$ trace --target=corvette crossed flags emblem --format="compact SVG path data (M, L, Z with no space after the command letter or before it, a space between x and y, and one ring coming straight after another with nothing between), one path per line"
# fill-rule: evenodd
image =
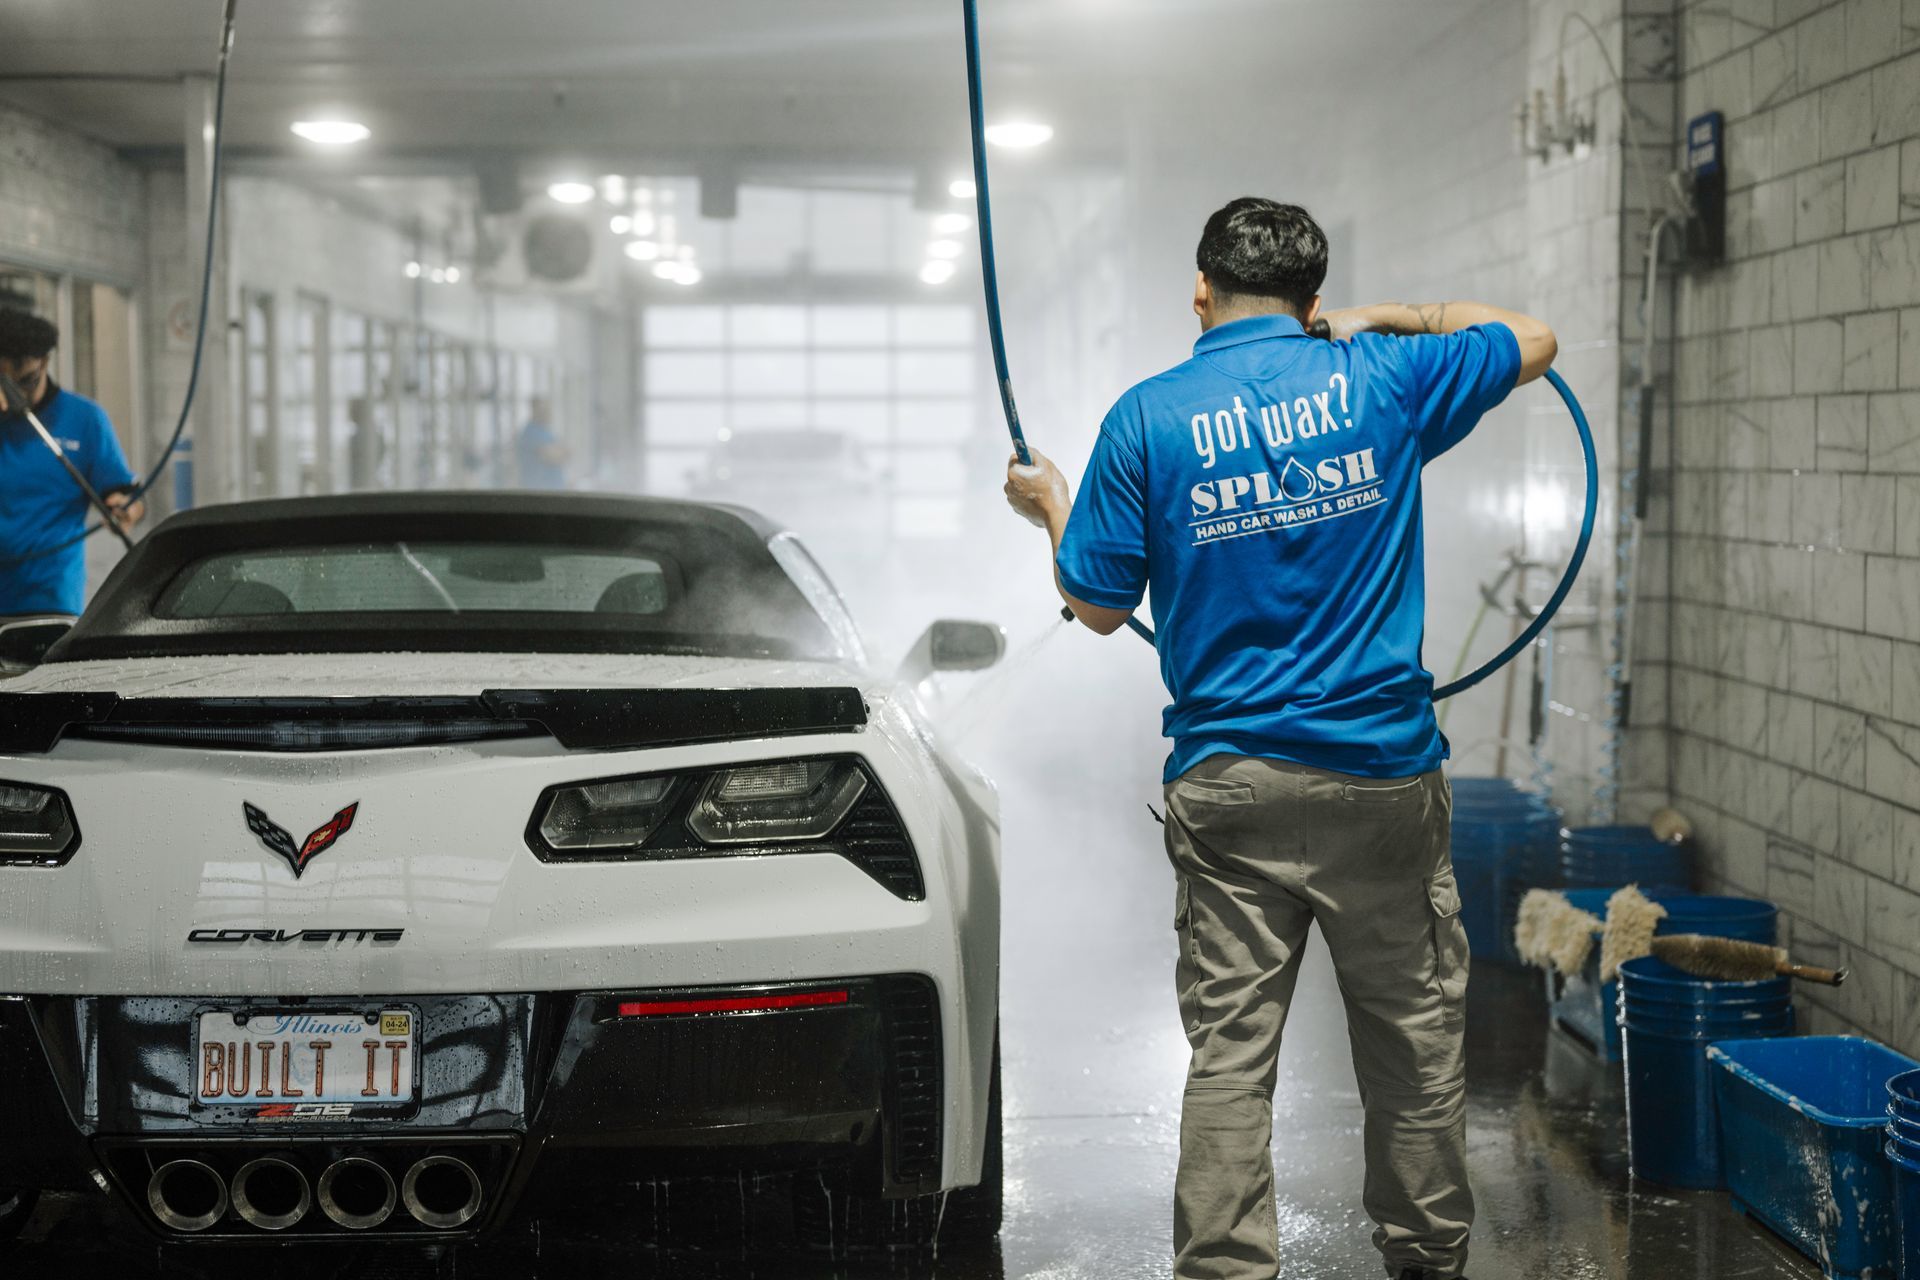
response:
M302 845L296 846L290 832L274 823L263 810L250 803L243 802L243 808L248 827L264 846L285 859L297 880L309 862L332 845L351 828L358 806L356 802L339 811L332 819L308 836Z

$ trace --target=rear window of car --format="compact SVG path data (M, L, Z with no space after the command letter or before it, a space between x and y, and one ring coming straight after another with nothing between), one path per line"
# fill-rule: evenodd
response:
M185 566L155 603L155 618L193 620L301 614L464 613L538 613L652 616L664 613L672 601L671 570L661 557L603 550L502 543L420 543L392 542L252 550L211 555Z
M583 495L393 494L338 497L216 507L175 516L140 542L112 573L72 631L48 655L48 662L219 654L404 652L659 654L781 659L858 660L859 649L831 587L820 589L769 544L780 537L750 514L712 505Z

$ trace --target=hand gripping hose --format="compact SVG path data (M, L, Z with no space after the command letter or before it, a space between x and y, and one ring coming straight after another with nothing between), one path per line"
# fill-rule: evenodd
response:
M997 278L986 149L977 0L962 0L972 135L972 154L982 274L990 341L1001 402L1016 457L1022 465L1030 465L1031 459L1016 407L1007 360ZM1436 702L1476 686L1525 651L1549 625L1577 579L1592 538L1598 507L1598 464L1590 425L1573 391L1556 371L1549 370L1545 375L1566 404L1579 434L1585 463L1585 507L1578 539L1563 577L1543 607L1526 628L1494 658L1471 673L1436 690L1433 697ZM1128 627L1152 644L1155 634L1136 618L1128 618Z

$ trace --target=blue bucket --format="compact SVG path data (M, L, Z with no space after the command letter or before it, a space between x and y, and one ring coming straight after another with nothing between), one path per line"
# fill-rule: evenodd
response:
M1562 882L1571 887L1602 887L1636 883L1646 886L1678 886L1683 893L1692 882L1693 850L1689 844L1674 845L1658 840L1648 827L1615 825L1564 829L1561 833L1560 856Z
M1721 1039L1789 1036L1794 1026L1789 981L1782 977L1755 983L1715 982L1692 977L1654 957L1642 957L1621 966L1620 1013L1628 1121L1630 1168L1635 1177L1673 1187L1715 1189L1725 1186L1708 1045Z
M1504 778L1453 778L1454 802L1451 834L1453 861L1462 899L1461 919L1476 957L1512 960L1511 932L1519 895L1514 889L1516 873L1541 883L1553 883L1554 868L1546 868L1544 877L1534 868L1541 862L1539 851L1551 847L1560 819L1549 803Z
M1889 1112L1920 1125L1920 1070L1896 1076L1888 1082Z
M1560 981L1550 977L1548 993L1552 1023L1570 1033L1604 1062L1618 1062L1622 1054L1618 1021L1619 995L1617 981L1600 982L1597 945L1582 972ZM1771 902L1742 898L1661 892L1657 889L1646 895L1669 912L1656 926L1656 934L1691 933L1738 938L1772 945L1775 940L1777 910ZM1564 894L1572 906L1604 920L1607 902L1616 890L1612 888L1569 889Z
M1920 1149L1890 1137L1884 1151L1892 1171L1894 1198L1895 1233L1897 1244L1895 1276L1920 1278Z
M1901 1144L1886 1131L1887 1082L1920 1064L1882 1045L1857 1037L1822 1036L1788 1040L1731 1040L1710 1047L1728 1183L1737 1207L1755 1216L1838 1278L1890 1275L1897 1249L1892 1171L1884 1149Z

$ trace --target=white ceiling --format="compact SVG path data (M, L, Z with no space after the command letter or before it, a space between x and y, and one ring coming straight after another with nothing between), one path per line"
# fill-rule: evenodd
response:
M514 155L532 180L572 163L655 172L716 163L949 167L965 155L965 104L959 0L240 0L228 114L229 144L241 159L316 163L286 127L295 119L340 113L369 123L375 139L336 164L401 171ZM1062 159L1118 157L1129 103L1189 103L1202 146L1206 112L1231 109L1240 94L1270 104L1276 86L1330 95L1359 78L1378 81L1456 18L1442 0L982 0L990 104L999 115L1023 109L1056 123ZM180 145L184 105L175 76L211 70L223 0L7 0L5 57L0 59L0 98L123 148L163 156ZM152 79L17 79L94 74Z

